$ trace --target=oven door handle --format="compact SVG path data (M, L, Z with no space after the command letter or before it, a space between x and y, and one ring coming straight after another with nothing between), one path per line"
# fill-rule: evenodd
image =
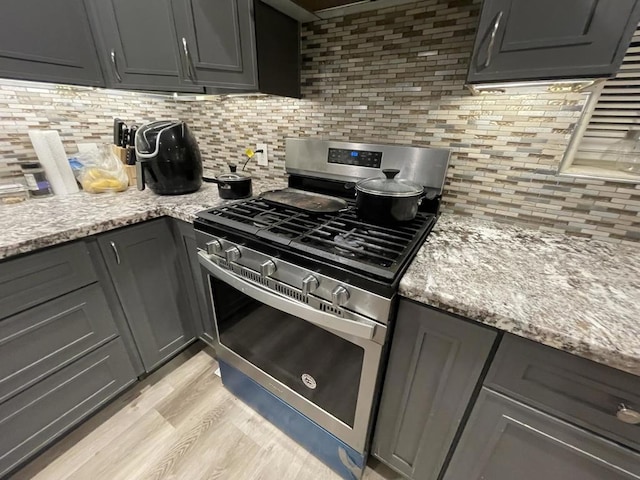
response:
M232 272L221 267L209 260L207 252L198 251L200 264L215 277L254 299L272 307L298 317L315 325L333 330L337 332L367 340L372 340L376 332L376 324L342 318L321 311L283 296L268 291L245 280Z

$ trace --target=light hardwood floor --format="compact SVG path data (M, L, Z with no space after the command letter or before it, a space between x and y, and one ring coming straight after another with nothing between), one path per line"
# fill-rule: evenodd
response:
M339 478L335 473L226 390L215 372L218 363L207 353L194 346L133 387L12 476L13 480L31 479L46 480L76 479L83 480L189 479L280 480L331 480ZM395 480L401 477L372 459L363 477L368 480Z

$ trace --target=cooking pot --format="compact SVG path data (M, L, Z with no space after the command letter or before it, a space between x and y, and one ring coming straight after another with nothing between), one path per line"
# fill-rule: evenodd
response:
M393 169L382 170L386 178L376 177L366 179L356 183L356 209L358 217L368 222L379 224L390 224L409 221L413 220L417 214L418 208L424 196L424 187L409 180L395 178L400 171Z
M204 178L203 180L207 182L216 183L218 186L218 190L219 196L223 199L230 199L230 200L246 198L252 196L252 179L250 175L243 172L237 172L237 166L234 164L229 164L230 172L221 173L214 178Z

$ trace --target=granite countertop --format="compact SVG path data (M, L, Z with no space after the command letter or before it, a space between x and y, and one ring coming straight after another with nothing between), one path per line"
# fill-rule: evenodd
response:
M635 374L640 374L640 247L624 246L545 233L516 226L444 214L400 283L401 295L538 342ZM158 196L147 190L140 192L132 188L123 193L95 195L82 193L0 206L0 259L50 246L165 215L191 222L198 211L223 204L215 184L204 184L201 190L193 194L177 196ZM280 181L262 181L254 179L254 194L287 186L284 178Z
M205 183L199 191L192 194L173 196L157 196L148 189L140 192L134 188L118 193L91 194L83 192L69 195L30 200L14 205L0 205L0 259L84 237L120 227L163 216L169 216L189 222L193 222L196 212L222 204L226 201L219 198L216 184ZM287 180L275 181L264 181L253 179L254 194L271 189L284 188Z
M640 247L630 246L551 234L516 226L444 214L401 281L400 294L411 299L434 306L500 329L640 376Z

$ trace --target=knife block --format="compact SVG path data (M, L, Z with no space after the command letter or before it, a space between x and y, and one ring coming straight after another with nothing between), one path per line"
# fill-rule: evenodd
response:
M137 181L136 165L127 165L128 148L120 147L116 145L112 145L113 152L121 162L123 165L128 178L128 186L136 186Z

